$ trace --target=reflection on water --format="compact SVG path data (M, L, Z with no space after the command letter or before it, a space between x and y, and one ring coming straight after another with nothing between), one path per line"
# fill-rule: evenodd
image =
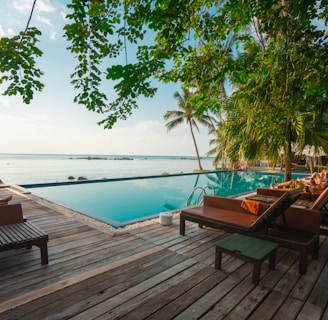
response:
M161 212L180 209L186 206L186 202L193 189L193 188L208 185L215 190L216 195L227 197L251 191L261 187L267 187L274 183L274 180L283 181L283 175L278 173L248 172L217 172L213 173L155 177L103 182L66 185L62 184L53 186L31 188L32 193L63 205L115 226L118 226L142 220L157 215Z
M199 187L209 186L206 189L206 193L212 195L212 190L214 190L215 195L227 197L235 195L253 191L257 188L268 187L274 184L275 179L279 182L283 182L283 175L280 173L274 174L252 171L239 171L225 172L219 171L214 173L201 175L201 179L199 175L195 179L196 183L194 185L196 188ZM194 196L192 198L190 204L191 205L197 204L199 197L202 193L202 188L200 188L195 190Z

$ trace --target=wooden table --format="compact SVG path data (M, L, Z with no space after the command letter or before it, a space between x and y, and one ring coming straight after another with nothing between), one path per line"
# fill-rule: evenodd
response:
M279 244L268 241L247 236L239 234L233 234L220 240L215 243L216 248L215 261L215 268L219 270L221 269L222 253L228 254L244 261L252 263L254 267L253 270L252 281L254 284L258 284L260 277L261 265L263 261L267 258L269 258L269 269L272 270L275 268L276 252Z

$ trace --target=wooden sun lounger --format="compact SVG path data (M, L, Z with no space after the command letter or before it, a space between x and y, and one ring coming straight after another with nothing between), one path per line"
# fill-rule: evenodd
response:
M4 205L0 206L0 252L17 249L24 248L31 248L34 244L40 248L41 256L41 264L43 265L48 264L48 248L47 250L48 235L46 234L32 223L24 221L23 213L22 212L22 208L20 204L14 204L10 205Z
M328 217L328 187L319 194L302 193L301 197L292 205L296 207L311 209L321 211L321 225L327 225ZM255 195L248 196L247 199L258 201L269 204L272 204L284 191L284 189L257 188ZM320 232L327 234L327 229L322 227Z
M241 207L242 200L216 196L204 196L203 205L186 208L180 213L180 234L184 235L185 225L185 220L202 220L207 223L201 223L199 224L208 225L213 224L215 225L220 224L226 228L229 232L229 228L252 232L260 230L272 224L279 215L283 214L285 210L289 208L291 204L295 202L301 193L301 189L293 190L294 191L285 192L271 205L261 203L260 205L258 214L256 215L250 213Z
M246 199L248 199L258 201L269 204L271 204L277 200L280 196L288 190L284 189L268 188L257 188L256 190L256 194L253 194L246 197ZM296 200L293 206L307 207L311 204L317 199L318 195L312 195L311 193L307 192L302 192L300 197Z
M302 190L297 190L283 193L272 205L261 203L257 217L241 207L242 200L238 199L212 196L204 196L204 203L200 206L190 207L183 210L180 215L180 234L185 236L185 222L190 221L198 223L200 227L205 226L216 228L232 233L239 233L272 241L277 243L281 246L296 250L300 252L300 260L299 271L302 275L306 273L308 254L312 254L314 258L318 258L319 246L320 224L320 212L316 210L303 209L299 208L289 208L293 204L300 195Z

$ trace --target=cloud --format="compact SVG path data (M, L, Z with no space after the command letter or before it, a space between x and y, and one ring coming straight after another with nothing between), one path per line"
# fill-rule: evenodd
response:
M40 23L49 27L53 28L53 23L47 15L57 10L52 5L49 0L39 0L35 2L33 14L32 23L36 21ZM21 29L24 25L25 19L27 24L28 18L32 11L33 5L35 0L15 0L12 4L13 8L17 11L22 15L24 15L23 26L21 24L20 27ZM22 18L20 18L20 22L22 23ZM53 40L53 34L50 39Z
M15 34L14 30L11 28L6 29L8 30L4 30L0 24L0 38L3 37L9 37L9 38L14 36Z
M21 13L25 13L23 14L30 12L33 6L34 0L14 0L13 3L14 8L20 12ZM49 0L38 0L36 3L36 10L38 10L40 12L51 12L55 11L55 9L51 4Z
M33 0L15 0L17 1L13 1L13 5L15 9L21 13L23 13L30 12L33 4Z
M0 26L0 38L5 37L5 33L1 25Z
M63 11L61 11L60 13L60 17L61 16L63 20L67 20L66 16L68 15Z
M139 122L129 125L115 127L111 130L100 133L103 144L103 149L102 153L115 154L159 154L191 155L195 154L193 142L187 126L181 126L177 128L169 133L166 132L165 124L159 121L139 121ZM201 155L208 151L208 136L200 137L197 134L197 140ZM99 135L98 138L92 138L95 140L99 140ZM91 138L90 136L85 139Z
M0 95L0 108L9 108L10 106L10 101L8 96L6 96Z
M37 9L42 12L51 12L55 11L55 9L51 4L49 0L38 0L37 3Z
M52 24L50 20L46 18L44 18L38 15L37 18L37 20L49 26L52 26Z
M56 32L54 31L52 31L50 35L50 40L56 40Z
M163 123L162 125L159 121L141 121L135 125L135 131L142 133L153 133L154 130L158 129L163 127Z

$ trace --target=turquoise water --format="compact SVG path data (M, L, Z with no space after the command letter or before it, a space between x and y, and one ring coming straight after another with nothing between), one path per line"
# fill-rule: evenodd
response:
M62 184L47 186L29 186L31 193L44 198L55 202L116 227L126 225L158 216L160 212L173 211L177 211L186 206L186 202L190 194L195 187L203 187L209 184L215 191L215 195L218 195L227 197L252 191L259 187L268 187L276 180L280 182L283 181L283 175L279 173L265 173L256 171L252 172L225 172L220 171L213 173L170 176L150 177L112 181L105 181L84 183ZM195 193L195 196L190 204L194 204L199 193ZM208 194L211 194L210 189L208 189Z

